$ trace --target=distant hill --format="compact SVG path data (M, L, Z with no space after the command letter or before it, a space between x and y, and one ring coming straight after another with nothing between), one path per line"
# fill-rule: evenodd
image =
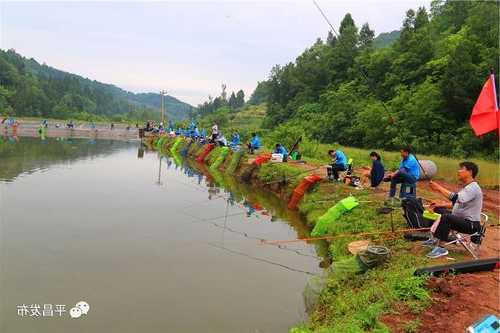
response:
M108 117L124 115L132 119L139 119L158 118L160 103L160 95L156 93L133 93L122 89L114 85L100 82L67 72L39 63L33 58L29 59L20 55L13 50L4 51L0 49L0 113L11 113L21 116L37 116L67 118L85 118L87 114ZM166 117L175 120L181 120L189 117L194 107L171 96L166 96L165 100L166 108Z
M373 44L375 48L381 48L389 46L394 43L397 39L399 39L401 32L398 30L393 30L395 31L381 33L373 40Z

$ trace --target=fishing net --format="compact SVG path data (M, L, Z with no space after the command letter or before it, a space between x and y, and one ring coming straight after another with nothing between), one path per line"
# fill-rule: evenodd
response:
M318 237L323 235L327 232L330 225L338 219L345 213L351 210L360 204L354 196L350 196L340 201L335 205L329 209L326 213L319 217L317 222L311 233L311 237Z
M310 278L307 283L303 293L304 302L306 310L309 314L317 304L322 291L326 288L329 275L334 276L339 279L345 278L354 274L363 273L365 270L361 262L355 257L349 258L335 262L321 274Z
M229 151L229 147L222 147L220 150L219 156L215 159L213 163L210 167L212 169L218 169L221 164L222 164Z
M209 144L205 146L204 150L200 153L196 159L196 161L201 162L203 162L206 157L211 151L215 146L214 144Z
M258 167L258 165L256 164L251 164L244 170L241 177L242 181L246 182L246 183L250 182L253 173Z
M239 150L233 154L232 158L228 167L226 170L226 173L232 174L235 172L239 165L241 160L245 153L244 150Z
M155 145L157 150L161 150L162 147L165 139L167 138L163 136L161 136L156 140Z
M362 264L368 269L373 268L382 264L388 259L390 252L388 248L383 246L373 245L369 245L366 250L360 251L357 255L357 257Z
M304 178L294 190L290 199L288 203L288 208L291 209L296 209L299 202L302 198L304 194L308 189L310 186L319 181L323 178L317 175L309 175Z
M185 157L186 156L188 155L188 152L192 145L193 145L194 141L189 141L188 145L181 150L181 155Z
M172 152L176 152L178 147L182 141L182 138L181 137L177 137L173 145L170 150Z
M321 274L310 278L307 283L303 293L304 301L307 313L310 313L317 304L322 291L327 287L328 277L333 275L337 280L342 279L347 279L356 274L361 274L372 268L379 266L387 260L390 253L389 249L383 246L369 245L366 250L362 250L355 256L332 263L332 265Z
M320 295L322 291L326 286L327 282L327 274L323 272L323 274L311 277L309 279L303 292L303 296L305 307L307 313L311 313L314 308L318 302Z

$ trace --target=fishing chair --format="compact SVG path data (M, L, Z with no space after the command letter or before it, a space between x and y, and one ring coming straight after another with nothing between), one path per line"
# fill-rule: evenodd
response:
M450 238L453 240L445 244L445 246L451 245L453 244L462 246L472 255L475 260L479 259L480 251L480 246L485 235L486 231L486 225L488 220L488 216L484 213L481 213L480 230L472 234L464 234L454 230L450 230ZM472 240L473 237L477 239L474 243Z
M416 192L417 186L416 182L414 183L401 183L400 188L399 197L400 199L407 198L416 198Z
M340 179L344 179L347 176L351 176L353 171L353 159L351 158L350 157L347 163L347 167L345 171L343 171L339 172L339 177Z

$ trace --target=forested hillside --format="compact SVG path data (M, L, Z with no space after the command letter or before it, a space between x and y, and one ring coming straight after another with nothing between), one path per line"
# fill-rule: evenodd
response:
M373 39L374 33L366 22L360 29L349 13L345 15L338 30L338 37L330 33L325 42L320 39L296 58L295 62L273 67L267 80L260 82L250 99L250 103L266 102L268 107L265 126L274 129L289 127L289 132L304 133L314 139L329 143L336 142L351 146L396 149L403 144L409 144L419 152L461 156L482 155L491 158L498 156L498 142L495 134L489 134L480 139L474 137L468 122L473 105L491 69L498 73L498 62L499 2L461 1L433 1L430 10L423 8L408 10L402 21L399 38L388 47L376 48Z
M18 54L13 50L4 51L0 49L0 114L23 116L47 117L65 119L70 118L86 120L112 119L117 120L125 119L134 120L159 119L159 113L160 95L153 93L145 93L135 94L124 90L110 84L106 84L88 79L80 76L55 69L44 64L39 64L35 59L28 59ZM168 95L165 100L167 117L177 120L188 118L193 109L190 105L180 101Z

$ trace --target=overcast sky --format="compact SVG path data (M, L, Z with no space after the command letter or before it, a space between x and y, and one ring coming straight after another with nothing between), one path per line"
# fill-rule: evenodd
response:
M205 101L208 95L219 95L221 82L227 83L228 91L243 89L248 97L258 82L266 79L273 65L286 63L293 60L319 37L324 39L329 29L326 23L310 0L292 1L221 1L131 2L7 2L0 0L0 48L5 49L13 48L26 57L32 57L41 63L106 83L110 83L135 92L147 92L167 89L169 94L194 105ZM366 21L376 33L387 32L400 28L406 10L423 6L429 8L430 0L363 0L335 1L317 0L332 23L337 28L344 15L349 11L359 28Z

